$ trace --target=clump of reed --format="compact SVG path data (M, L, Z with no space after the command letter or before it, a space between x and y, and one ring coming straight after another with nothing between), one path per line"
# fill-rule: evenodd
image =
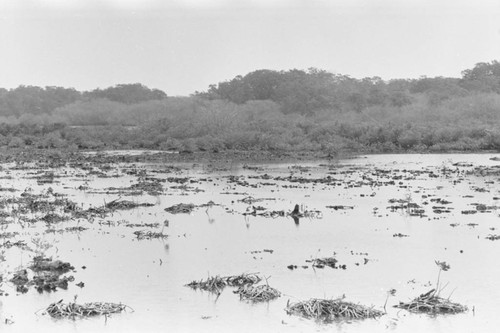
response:
M428 292L419 296L411 301L407 303L401 302L393 307L405 309L411 312L421 313L438 314L448 314L459 313L467 311L467 307L458 303L454 303L447 299L440 297L438 291L435 289L433 289Z
M435 288L417 297L408 303L401 302L393 307L405 309L411 312L433 314L431 315L440 314L451 314L464 312L468 310L467 306L451 302L449 298L444 298L440 297L440 293L446 286L440 289L440 276L442 271L447 271L450 269L450 265L445 262L435 261L436 264L439 268L437 283Z
M340 319L359 319L376 318L383 315L384 312L377 310L372 307L367 307L362 305L344 301L344 296L336 299L312 299L305 301L294 303L289 303L288 301L285 311L289 314L298 315L307 318L311 318L327 322Z
M272 300L281 296L281 293L277 289L273 288L266 284L257 286L247 284L239 288L235 293L239 294L241 299L248 300L254 302L263 302Z
M185 285L193 289L198 289L211 292L219 295L226 286L235 287L239 287L256 284L262 280L257 274L253 273L251 274L244 274L232 276L221 277L219 276L209 277L205 280L193 281Z
M228 286L235 287L241 287L247 285L251 285L256 284L261 281L261 278L256 274L251 273L253 274L244 274L233 276L229 276L224 278Z
M312 263L313 267L322 268L325 266L327 266L333 268L337 268L336 265L338 261L336 258L332 257L327 257L323 258L317 258L312 261Z
M196 290L198 289L210 292L219 295L225 287L226 287L227 283L225 279L219 276L215 276L213 277L209 277L205 280L193 281L187 284L186 286Z
M109 315L114 313L118 313L124 311L128 306L120 303L118 304L114 303L102 302L94 302L82 304L77 304L76 302L64 303L62 299L55 303L50 304L46 309L46 313L55 318L82 317L88 317L102 315Z

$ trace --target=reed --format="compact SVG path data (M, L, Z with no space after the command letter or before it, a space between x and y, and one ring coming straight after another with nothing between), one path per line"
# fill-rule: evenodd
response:
M124 311L128 306L120 303L96 302L86 303L82 305L75 302L63 303L62 298L60 301L51 304L47 307L46 311L50 316L55 318L82 317L88 317L102 315L109 315L114 313L118 313Z
M383 315L384 312L377 310L372 307L367 307L362 305L344 301L343 297L335 299L312 299L305 301L294 303L288 303L285 311L289 314L298 315L307 318L311 318L323 321L330 321L338 319L359 319L376 318Z
M393 307L409 310L407 311L418 313L441 314L451 314L464 312L469 309L465 306L458 303L452 302L448 299L443 298L438 295L438 291L436 289L432 289L426 293L422 294L416 298L411 301L406 303L401 302Z
M234 292L240 295L240 299L244 300L248 300L254 302L263 302L272 300L281 296L281 293L277 289L273 288L266 284L267 285L261 285L257 286L251 285L244 285Z

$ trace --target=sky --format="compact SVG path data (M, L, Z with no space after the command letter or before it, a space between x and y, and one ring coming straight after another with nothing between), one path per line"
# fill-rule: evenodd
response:
M11 88L24 85L72 87L79 90L91 90L126 83L141 83L149 87L164 90L169 96L184 95L206 90L208 86L260 69L280 70L317 68L357 78L378 76L383 79L431 77L460 77L462 70L474 67L476 63L500 60L500 0L209 0L0 0L0 87Z

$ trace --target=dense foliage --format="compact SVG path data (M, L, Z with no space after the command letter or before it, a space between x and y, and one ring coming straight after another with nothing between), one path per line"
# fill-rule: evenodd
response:
M124 85L84 92L58 87L20 87L10 90L0 89L0 145L10 147L97 149L104 147L170 149L185 151L205 150L218 151L227 149L312 150L333 154L344 150L370 152L480 150L500 149L500 62L494 60L463 71L461 78L446 78L442 77L384 81L379 78L357 79L316 69L280 71L260 70L209 87L206 92L197 92L189 97L167 97L164 92L138 84Z

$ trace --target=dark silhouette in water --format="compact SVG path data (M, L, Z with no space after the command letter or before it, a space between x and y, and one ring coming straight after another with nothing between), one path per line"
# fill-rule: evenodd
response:
M300 220L298 219L303 215L300 212L298 203L296 204L294 208L294 209L290 215L293 219L296 225L299 225Z

